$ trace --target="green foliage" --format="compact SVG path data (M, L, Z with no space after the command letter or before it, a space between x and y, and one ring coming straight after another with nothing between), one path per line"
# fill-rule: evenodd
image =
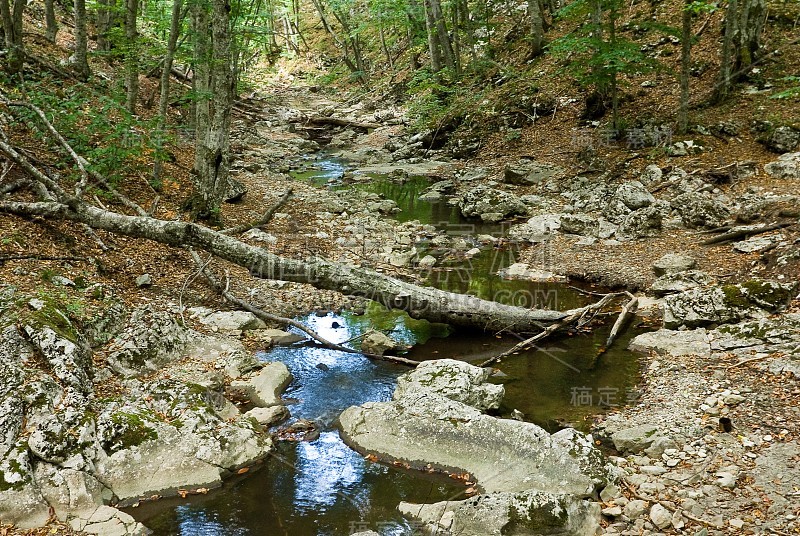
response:
M798 85L791 87L787 89L783 90L776 94L771 96L770 98L775 99L791 99L800 97L800 76L787 76L781 80L791 83L798 84Z
M573 32L553 41L548 47L553 54L567 61L566 70L571 73L583 87L593 87L603 95L607 95L612 85L621 74L633 75L649 72L657 68L659 63L643 53L637 43L620 35L616 26L618 11L622 5L619 0L576 0L559 12L559 17L564 18L582 19L589 18L589 22L581 25Z
M121 94L108 96L95 94L89 86L79 84L53 91L49 80L29 84L27 91L30 101L46 111L58 111L49 118L54 126L67 140L77 153L90 162L90 168L107 177L115 185L123 176L146 169L151 154L156 145L151 137L155 129L155 119L147 121L130 115L123 106L124 99ZM41 140L50 142L51 138L41 125L38 119L32 112L22 111L28 123ZM68 156L64 155L60 164L72 170L74 179L78 176Z

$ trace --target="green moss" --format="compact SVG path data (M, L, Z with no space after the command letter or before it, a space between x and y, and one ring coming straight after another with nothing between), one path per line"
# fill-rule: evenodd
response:
M778 307L787 303L792 298L790 287L777 284L772 282L760 280L750 280L740 285L751 301L761 304L762 307L768 304L774 307Z
M155 429L147 425L142 415L137 413L132 413L121 411L117 411L110 416L111 422L115 425L116 431L113 437L106 441L105 447L112 452L114 452L137 446L149 440L157 439L158 435Z
M739 286L735 285L726 285L721 287L721 289L724 294L724 302L728 307L737 308L744 308L752 306L750 302Z

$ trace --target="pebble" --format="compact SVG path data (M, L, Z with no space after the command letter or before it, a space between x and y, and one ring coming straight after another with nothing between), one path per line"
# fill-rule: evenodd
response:
M741 529L744 526L745 522L739 519L731 519L730 521L729 519L729 524L733 527L737 529Z
M601 511L603 515L611 517L617 517L621 515L623 511L621 506L614 506L612 507L605 508Z
M643 474L652 475L661 475L667 472L667 469L659 466L647 465L648 466L643 466L639 469Z
M662 530L672 525L672 514L665 508L659 504L654 504L651 508L649 513L650 519L655 526Z

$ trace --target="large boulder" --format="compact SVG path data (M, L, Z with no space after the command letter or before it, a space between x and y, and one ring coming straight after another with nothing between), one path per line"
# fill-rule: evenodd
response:
M443 470L471 473L487 492L504 491L518 492L533 489L544 491L558 490L581 497L591 496L608 478L599 452L594 451L589 459L578 454L578 448L567 449L541 428L531 423L486 416L475 408L434 393L414 390L405 397L389 402L367 403L361 406L350 407L340 415L340 426L343 439L360 453L372 453L383 459L398 460L420 470L430 465Z
M665 275L681 273L692 269L696 266L697 262L692 256L679 253L670 253L664 255L655 262L652 267L655 274L660 277Z
M659 277L654 281L649 290L653 294L659 297L689 290L695 288L705 286L711 282L711 278L703 272L698 270L688 270L675 273L667 273Z
M565 233L586 236L597 236L599 229L599 222L598 218L587 214L577 213L579 214L565 214L561 215L561 225L560 230Z
M766 173L772 177L780 179L800 179L800 152L782 154L777 160L765 165L764 169Z
M399 377L394 396L395 400L423 391L436 393L448 398L482 410L499 408L501 402L504 395L504 386L487 383L491 373L488 368L482 368L460 361L449 359L424 361L412 371Z
M361 346L361 350L366 353L377 355L382 355L387 352L393 352L398 350L405 349L405 346L382 332L375 330L370 330L362 337Z
M663 322L665 328L676 328L681 326L694 327L735 322L750 317L759 317L782 310L792 297L793 284L783 284L762 280L753 280L740 284L698 288L669 296L664 301L664 315Z
M659 235L662 229L663 216L661 210L653 205L648 207L636 210L630 213L622 219L616 231L617 236L621 238L628 238L635 239L647 237L653 237Z
M129 503L142 496L174 494L178 489L192 489L218 486L226 473L264 458L272 448L271 439L262 434L260 426L251 419L243 416L224 420L218 413L225 401L221 393L193 384L186 384L173 380L159 380L136 388L124 399L107 405L97 418L98 438L101 448L95 461L94 476L114 493L122 505Z
M611 438L616 449L621 452L636 454L640 453L652 445L655 440L660 437L659 433L660 427L650 424L644 424L638 426L622 429L612 434Z
M172 315L149 306L134 309L125 328L112 340L107 357L107 361L112 370L125 377L137 377L157 370L181 355L189 340L189 332L177 323Z
M532 242L541 242L548 239L553 234L559 230L561 226L561 214L547 213L549 214L541 214L533 217L524 223L512 226L509 230L509 238L517 240L526 240Z
M642 352L654 352L660 355L675 357L694 355L699 356L708 356L711 351L710 337L704 328L699 328L694 330L675 331L667 329L663 329L638 335L629 343L628 350Z
M644 186L640 181L629 181L620 185L615 193L615 197L619 198L626 206L632 210L637 210L649 206L655 202L655 198Z
M596 534L600 526L600 505L565 494L530 490L518 493L493 493L461 501L447 501L431 504L400 503L398 509L404 516L423 523L429 534L457 534L461 536L481 536L506 534L551 536L583 536Z
M550 492L554 490L580 498L589 497L612 478L601 453L594 448L591 438L568 428L552 435L534 424L488 416L465 401L485 408L499 403L500 390L486 385L486 373L473 366L447 360L422 364L419 369L400 376L393 401L368 403L346 409L339 418L341 434L344 440L359 452L373 454L384 460L399 461L419 469L434 468L472 475L486 492L521 492L531 490Z
M523 215L527 213L527 208L524 202L517 196L486 185L482 185L471 189L462 195L457 204L465 217L479 217L487 222L495 219L497 214L502 218L514 215Z
M713 196L707 192L699 191L692 191L674 197L671 201L671 206L679 213L684 224L690 228L715 228L724 224L731 214L731 209L720 196Z
M202 315L198 315L198 320L203 324L213 329L217 329L221 331L240 331L260 329L266 328L265 323L249 311L217 311Z

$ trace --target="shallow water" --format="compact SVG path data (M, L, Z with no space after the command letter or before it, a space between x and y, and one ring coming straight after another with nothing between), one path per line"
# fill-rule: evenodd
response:
M407 471L367 461L342 443L335 426L336 417L348 406L390 399L397 376L408 369L307 344L270 350L262 359L285 362L295 377L286 394L293 418L311 419L321 424L322 434L313 442L283 443L257 472L226 482L222 489L203 496L164 500L127 510L160 535L339 535L372 528L384 535L412 534L415 528L395 512L399 501L424 502L463 498L464 487L445 477ZM506 394L499 416L510 417L515 410L553 433L568 424L588 430L590 418L609 407L631 401L639 374L638 360L624 349L632 336L644 330L634 326L606 352L601 352L610 324L590 332L555 338L528 352L506 358L496 364L493 382L505 384ZM361 316L350 314L305 317L301 320L327 339L337 342L351 341L370 328L382 330L394 338L414 346L407 356L417 360L452 358L478 363L520 342L513 332L496 336L466 331L451 333L448 327L410 319L402 312L386 310L376 304ZM566 309L578 307L596 299L563 284L503 280L495 273L518 259L513 245L498 249L486 246L475 259L454 258L428 273L427 285L503 302L530 307ZM416 198L431 182L424 178L412 178L402 183L376 176L372 182L348 186L378 193L397 202L403 210L398 216L401 221L418 220L466 237L481 233L501 235L503 228L467 221L448 203L421 203ZM346 165L334 160L324 160L317 170L300 177L320 185L337 185ZM547 250L542 252L542 266L546 268Z

